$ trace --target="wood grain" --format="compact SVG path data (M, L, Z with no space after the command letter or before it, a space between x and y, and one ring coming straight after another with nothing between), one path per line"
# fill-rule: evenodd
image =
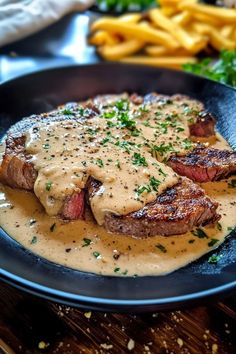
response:
M230 313L230 302L236 304L236 300L232 299L207 307L203 306L179 311L130 315L95 312L87 312L67 307L35 297L15 289L8 285L0 283L0 339L4 342L0 342L0 354L4 353L3 349L3 343L9 347L7 353L22 353L26 354L47 353L71 354L76 353L109 353L113 354L132 353L157 354L184 353L199 354L203 353L210 354L234 354L236 350L236 339L235 312L233 308Z

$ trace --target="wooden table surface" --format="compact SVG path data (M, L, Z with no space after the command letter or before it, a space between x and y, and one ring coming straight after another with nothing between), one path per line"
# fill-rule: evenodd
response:
M53 354L94 353L142 353L146 354L155 353L169 353L200 354L205 353L218 354L236 354L236 298L230 298L218 303L213 303L209 306L201 306L178 311L132 315L92 312L67 307L32 296L0 282L0 354L22 353L26 354L47 353Z

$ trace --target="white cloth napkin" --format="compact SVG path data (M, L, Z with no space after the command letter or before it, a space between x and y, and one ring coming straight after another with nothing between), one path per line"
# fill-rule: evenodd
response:
M57 21L66 14L73 11L83 11L90 7L94 2L94 0L0 0L0 47L7 44L25 37L36 32Z

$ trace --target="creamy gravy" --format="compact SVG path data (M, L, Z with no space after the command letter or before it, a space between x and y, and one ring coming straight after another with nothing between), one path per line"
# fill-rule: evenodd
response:
M187 151L193 147L193 143L188 139L189 135L188 120L190 111L192 120L196 109L194 101L189 100L181 101L173 101L164 99L155 104L135 105L123 98L100 107L101 114L92 116L80 105L69 108L62 107L60 114L71 118L66 120L58 120L37 123L27 132L26 145L26 153L32 156L31 160L38 172L38 176L34 186L34 191L49 215L53 216L60 214L66 197L78 192L85 187L87 180L91 176L102 183L98 190L91 198L90 203L93 214L99 225L103 224L105 214L109 212L118 215L124 215L140 209L146 204L151 202L168 187L175 185L179 178L174 171L162 162L174 151L179 153Z
M33 252L56 263L84 271L108 275L126 276L143 275L162 275L173 271L197 259L206 253L219 246L235 225L236 205L236 188L229 188L231 178L225 181L201 184L208 195L220 203L218 210L222 217L219 223L214 226L208 226L200 229L205 231L207 238L200 238L190 232L183 235L165 237L161 236L151 237L143 240L122 235L110 234L105 231L103 227L97 225L91 220L83 221L79 220L67 223L55 217L48 216L35 196L31 193L13 189L0 185L0 225L15 239ZM221 148L228 148L227 143L218 136L218 140L214 146Z

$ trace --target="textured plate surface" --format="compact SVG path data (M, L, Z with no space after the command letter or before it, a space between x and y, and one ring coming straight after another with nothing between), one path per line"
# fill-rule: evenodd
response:
M236 238L234 232L216 252L222 255L220 262L216 265L208 264L208 255L193 263L171 274L160 277L144 277L130 278L106 277L88 273L84 273L54 264L28 251L0 229L0 275L2 279L18 287L43 297L56 300L63 303L92 309L134 312L175 308L202 300L211 297L218 298L222 295L236 293ZM0 86L0 116L1 136L14 123L21 118L30 114L48 111L65 102L82 100L97 94L129 92L136 92L142 94L154 91L166 94L182 93L201 100L206 106L217 118L217 128L235 150L236 146L236 91L226 86L201 78L180 72L168 70L116 64L96 64L98 65L74 66L47 70L21 77L5 83Z

